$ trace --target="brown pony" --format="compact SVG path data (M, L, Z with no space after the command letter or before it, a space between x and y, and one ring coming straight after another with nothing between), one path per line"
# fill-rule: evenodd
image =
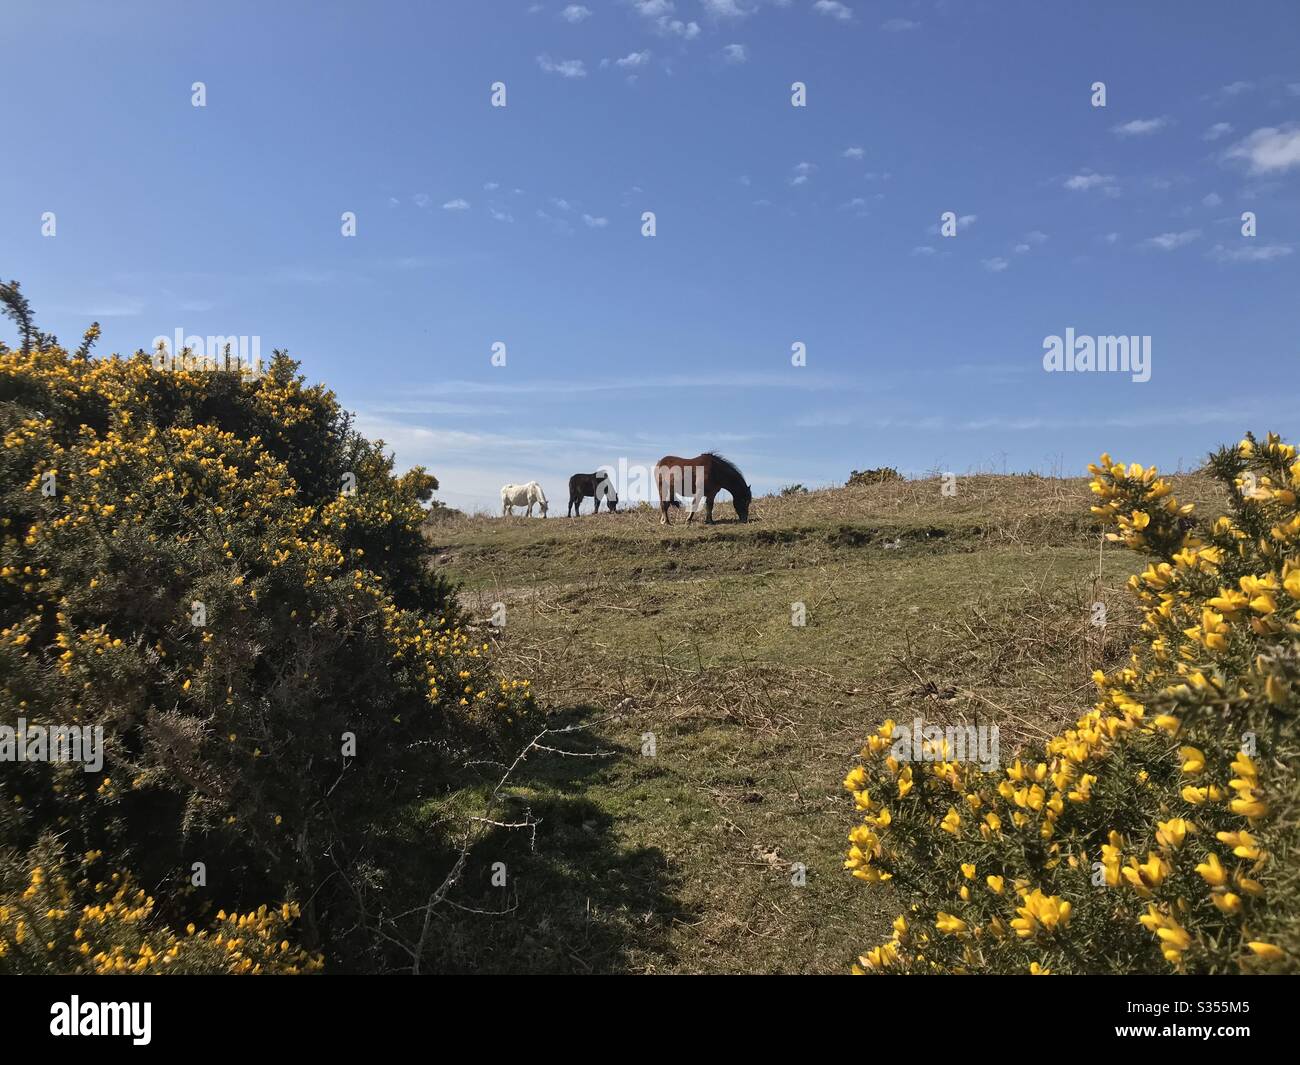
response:
M691 521L702 497L704 505L706 524L713 524L712 512L715 496L723 489L730 493L740 522L747 522L752 492L738 468L728 460L715 453L707 452L690 459L669 455L660 459L655 468L655 478L658 488L662 513L661 524L669 524L668 513L670 506L678 506L676 495L693 498L695 503L688 511L687 524Z

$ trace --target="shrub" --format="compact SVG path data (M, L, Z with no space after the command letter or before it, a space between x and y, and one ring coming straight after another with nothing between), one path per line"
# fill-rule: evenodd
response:
M852 471L846 486L874 484L903 480L902 476L896 469L888 467L858 471Z
M420 468L397 477L382 445L358 435L328 390L305 385L295 363L278 351L266 373L155 370L148 356L89 358L89 341L73 355L38 333L22 350L0 352L0 724L101 726L106 760L101 773L47 761L5 765L0 801L0 867L29 868L39 840L54 832L69 853L104 852L116 868L161 889L153 918L173 928L205 924L218 909L249 911L268 899L300 900L303 944L345 969L380 968L394 963L376 924L427 899L433 864L455 849L413 826L412 810L468 781L467 763L513 752L533 706L526 682L497 677L482 642L461 627L449 584L430 567L421 505L437 482Z
M125 872L103 870L102 855L90 851L72 866L54 841L46 838L34 848L25 868L9 863L0 886L0 972L17 975L98 974L171 974L290 975L318 971L323 961L289 942L285 931L300 913L297 904L286 903L274 910L264 906L245 914L220 912L202 932L192 922L178 935L157 919L155 901ZM26 874L21 883L10 883L20 871Z
M852 833L846 868L866 883L894 882L911 901L889 940L863 953L854 971L1065 973L1136 972L1220 973L1295 970L1300 966L1300 897L1296 890L1300 790L1296 777L1300 663L1300 468L1295 449L1271 434L1262 446L1251 436L1211 457L1210 469L1233 490L1230 513L1201 524L1154 469L1102 460L1093 468L1094 513L1111 528L1110 538L1152 557L1130 586L1144 614L1142 636L1127 666L1107 676L1098 672L1099 701L1073 728L1021 754L1006 770L987 771L948 759L943 739L930 744L932 761L909 762L892 720L871 737L845 783L864 819Z

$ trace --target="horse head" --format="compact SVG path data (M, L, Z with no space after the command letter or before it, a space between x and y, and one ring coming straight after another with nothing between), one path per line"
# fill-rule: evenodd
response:
M749 509L752 498L752 487L746 483L743 488L733 494L733 500L739 521L746 524L749 519Z

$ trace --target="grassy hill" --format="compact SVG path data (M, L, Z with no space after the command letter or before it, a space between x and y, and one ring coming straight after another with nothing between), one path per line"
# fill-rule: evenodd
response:
M1020 743L1077 716L1092 700L1091 672L1125 658L1136 620L1123 585L1141 561L1135 554L1102 544L1086 479L981 475L959 479L956 497L944 497L938 479L887 483L758 499L747 526L720 504L718 526L660 525L657 508L571 519L448 517L425 526L446 574L461 583L460 597L509 675L533 677L536 693L559 727L576 727L552 744L581 756L535 755L511 797L517 814L541 818L534 832L503 832L491 845L512 871L508 888L488 888L484 868L466 877L484 913L463 945L465 969L667 972L845 972L858 945L883 939L894 911L887 890L866 891L841 870L846 834L855 821L841 782L867 732L886 718L1000 725L1004 765ZM1214 486L1195 474L1173 479L1179 496L1205 503ZM498 631L489 622L496 603L505 604L506 625ZM1106 627L1090 624L1095 602L1107 604ZM790 624L795 602L807 607L804 627ZM794 862L806 866L806 885L792 884ZM641 752L653 733L654 756Z

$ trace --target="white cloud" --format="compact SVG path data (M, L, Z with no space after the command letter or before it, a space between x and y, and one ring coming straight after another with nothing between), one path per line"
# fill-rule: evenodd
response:
M1221 87L1220 93L1225 96L1237 96L1254 88L1253 83L1245 81L1237 81Z
M558 233L562 235L572 235L573 229L567 220L561 217L553 216L541 209L537 209L536 213L536 217L540 220L549 225Z
M1090 171L1086 171L1067 178L1064 183L1065 188L1075 191L1085 191L1093 189L1113 186L1115 180L1113 176L1100 174Z
M1013 251L1018 254L1023 254L1028 252L1031 250L1030 245L1024 243L1014 244Z
M692 40L699 36L701 31L699 25L694 21L684 22L679 19L675 19L665 16L656 20L655 25L659 33L665 36L672 36L679 37L685 40Z
M671 14L674 9L672 3L667 0L633 0L638 13L647 18L656 18Z
M470 206L469 202L462 198L456 198L446 202L442 205L442 209L447 210L458 211L469 210Z
M1289 245L1256 245L1252 242L1231 249L1218 244L1212 252L1213 257L1222 262L1257 262L1268 261L1292 254L1293 248Z
M813 10L832 18L842 21L850 21L853 16L852 10L838 0L817 0L813 5Z
M1262 174L1285 171L1300 166L1300 126L1290 125L1282 128L1266 127L1255 130L1227 152L1227 158L1238 158L1247 160L1252 174Z
M743 44L729 44L724 46L722 53L724 61L730 64L736 65L745 63L749 57L747 47Z
M1169 124L1169 120L1163 116L1149 119L1137 119L1112 127L1112 132L1120 136L1141 136L1156 132L1164 128Z
M793 169L793 175L789 183L794 186L805 184L816 170L816 166L808 162L799 162Z
M862 147L854 146L845 149L842 154L844 158L857 159L862 159L865 155L865 151Z
M902 32L919 29L921 23L904 18L892 18L882 24L881 29L887 32Z
M580 59L562 60L556 61L551 59L549 55L542 54L537 57L537 63L544 72L557 74L565 78L581 78L586 77L586 70L584 62Z
M914 256L928 256L936 254L936 250L930 246L917 246L912 249L910 254Z
M552 197L550 201L552 204L561 210L568 212L573 210L573 204L566 200L567 199Z
M560 11L559 17L572 24L580 23L592 15L592 11L588 8L580 4L570 4Z
M489 213L492 218L497 221L507 223L514 223L514 218L509 212L495 208L489 208Z
M488 182L483 185L483 189L487 191L493 191L499 188L499 183L495 182Z
M1188 244L1199 238L1201 234L1200 230L1193 229L1179 232L1168 232L1149 238L1143 242L1143 246L1167 251L1171 251Z
M1038 230L1035 230L1025 234L1024 240L1030 244L1036 245L1044 243L1049 239L1048 234Z
M1214 141L1232 132L1234 127L1230 124L1226 122L1219 122L1208 128L1203 135L1203 139L1207 141Z
M1006 258L998 257L988 259L982 260L982 264L987 271L994 272L1000 272L1004 271L1010 266Z
M625 69L635 69L645 65L650 61L651 55L649 50L630 53L626 56L615 60L615 65Z
M701 0L705 13L712 17L721 19L728 18L743 18L753 13L753 9L742 8L735 0Z
M1201 202L1206 207L1217 207L1223 202L1221 196L1215 192L1211 192L1204 197Z
M608 223L608 219L604 217L593 217L592 215L583 213L582 218L584 222L589 228L604 228Z
M425 208L429 206L431 202L431 196L426 193L417 193L411 197L416 206L421 208Z

